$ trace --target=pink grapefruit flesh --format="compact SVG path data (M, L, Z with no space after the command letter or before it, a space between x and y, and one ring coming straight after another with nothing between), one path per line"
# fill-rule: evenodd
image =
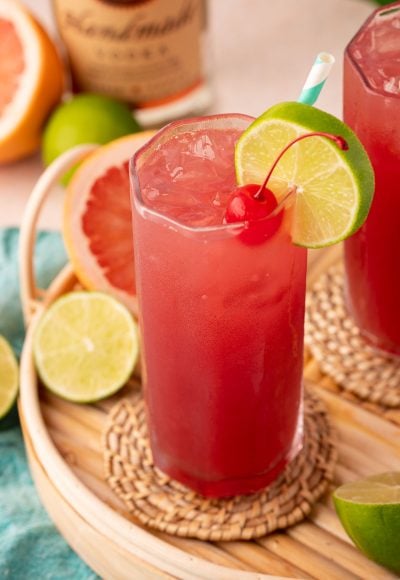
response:
M135 288L132 219L128 165L129 159L153 134L149 131L120 138L98 149L85 160L75 174L68 186L64 210L64 237L69 256L78 278L85 287L110 293L122 301L136 315L137 309Z
M124 162L122 166L112 167L106 171L104 175L96 180L90 190L86 210L82 217L82 228L88 238L90 250L97 258L98 263L110 284L130 294L135 294L135 283L132 265L134 260L132 237L132 224L129 191L129 177L128 162Z
M24 61L23 48L13 23L3 18L0 18L0 36L1 40L0 45L0 117L7 106L11 102L18 87L20 77L24 69Z

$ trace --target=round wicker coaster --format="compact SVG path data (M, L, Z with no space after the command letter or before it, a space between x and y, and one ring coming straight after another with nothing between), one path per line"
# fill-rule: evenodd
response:
M154 466L148 440L143 399L138 395L132 400L125 399L116 404L109 415L103 438L106 475L109 485L124 502L130 512L146 525L179 536L216 541L225 540L250 539L262 536L275 530L285 528L302 520L311 510L312 506L324 492L332 478L337 453L332 440L332 430L321 402L313 395L305 395L304 431L304 448L273 484L258 493L224 499L206 499L164 474Z
M341 388L352 393L363 400L389 407L400 407L400 360L378 352L365 341L358 328L349 316L344 301L344 283L343 268L339 265L335 265L322 275L308 294L307 299L305 331L305 343L309 348L323 371L334 379Z

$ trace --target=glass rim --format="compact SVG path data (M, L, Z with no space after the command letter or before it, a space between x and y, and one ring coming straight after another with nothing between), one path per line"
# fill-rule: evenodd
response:
M393 6L389 5L379 7L372 12L353 36L345 48L345 53L348 57L350 61L354 66L362 80L364 86L369 93L382 96L389 99L400 99L400 94L390 93L382 89L374 88L370 83L366 75L360 65L351 53L351 46L358 36L360 35L361 31L368 27L369 25L376 17L385 16L393 13L400 12L400 1Z
M216 224L205 226L191 226L164 214L161 212L148 206L145 202L142 195L139 179L136 167L138 162L146 153L150 153L155 144L161 142L166 141L169 135L173 135L176 129L190 126L201 125L205 122L231 119L252 122L254 117L238 113L225 113L191 118L174 121L168 124L151 137L148 142L135 152L129 161L129 169L131 188L131 199L142 215L151 217L156 221L160 221L168 223L172 227L191 234L231 233L240 232L248 226L248 221ZM276 214L275 211L264 218L256 221L261 222L274 218Z

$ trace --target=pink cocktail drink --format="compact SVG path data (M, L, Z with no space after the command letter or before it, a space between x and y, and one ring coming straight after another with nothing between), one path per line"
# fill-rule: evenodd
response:
M285 210L276 218L265 218L271 235L261 243L250 244L240 237L244 224L224 224L224 215L229 195L236 186L233 160L235 143L252 118L240 115L224 115L175 123L162 130L132 161L136 277L143 347L144 385L152 450L156 465L171 476L206 496L226 496L255 491L272 481L301 447L303 335L306 261L306 250L292 245L290 233L291 211Z
M344 119L354 130L367 150L375 171L376 184L373 204L367 220L360 230L345 243L345 253L348 301L350 310L357 324L366 338L377 347L391 353L400 355L400 275L399 258L400 236L400 1L392 6L376 11L356 35L346 49L344 68Z

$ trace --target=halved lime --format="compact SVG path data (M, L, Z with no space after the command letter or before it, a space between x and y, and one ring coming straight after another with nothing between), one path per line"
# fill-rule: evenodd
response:
M370 161L361 143L349 127L335 117L312 106L295 102L288 102L273 106L251 124L238 141L235 152L235 165L238 184L262 183L274 161L287 144L300 135L310 132L324 132L342 136L349 145L349 151L342 151L331 141L323 137L304 139L293 145L282 157L275 169L268 187L275 191L296 186L292 240L298 245L314 248L327 246L347 238L359 228L366 218L371 204L374 188L374 175Z
M400 574L400 472L386 472L341 486L334 492L333 499L336 510L345 530L358 548L374 561Z
M6 416L13 406L17 397L19 384L19 377L18 364L12 349L11 347L4 337L0 336L0 419Z
M52 304L39 322L34 336L33 349L37 369L44 384L54 393L68 400L78 402L92 402L111 395L124 385L130 376L137 361L139 340L137 326L129 311L120 303L109 295L98 292L72 292L65 295Z

